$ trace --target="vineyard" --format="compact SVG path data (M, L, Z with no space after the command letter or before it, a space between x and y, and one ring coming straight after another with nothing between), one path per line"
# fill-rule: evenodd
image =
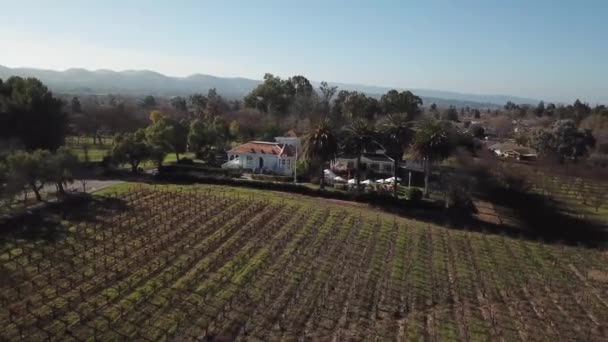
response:
M597 218L608 223L608 185L607 178L596 170L592 169L576 168L570 169L566 168L562 170L558 167L550 169L534 168L525 164L515 164L502 162L498 167L502 170L507 170L512 175L521 178L524 182L525 186L531 191L542 195L555 201L565 204L579 214Z
M65 215L52 238L11 233L0 237L0 340L14 341L63 340L195 340L210 336L220 340L293 340L300 335L314 340L495 340L600 341L608 339L608 254L604 251L438 227L373 211L365 207L347 206L328 201L299 198L290 201L267 192L221 192L221 187L196 189L136 187L93 203L77 215Z

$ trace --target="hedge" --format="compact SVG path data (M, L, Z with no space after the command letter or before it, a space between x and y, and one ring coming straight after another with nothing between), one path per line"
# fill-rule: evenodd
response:
M437 205L431 202L421 201L412 201L404 199L395 198L391 194L363 193L358 194L353 192L329 191L324 191L297 184L277 182L267 182L254 180L238 179L227 177L210 176L189 174L185 173L175 173L159 172L155 177L157 180L169 182L196 183L235 186L294 193L309 196L365 203L377 206L386 206L402 208L433 209L441 209Z
M412 188L408 188L405 190L405 194L407 199L413 201L420 201L423 197L423 192L419 188L413 187Z
M253 174L252 173L251 178L255 180L273 182L293 182L293 177L291 176L287 176L269 175L257 174Z
M207 175L213 175L231 177L239 177L242 175L242 171L238 169L224 169L216 167L211 167L203 165L197 164L170 164L159 167L159 173L165 173L169 174L174 173L178 174L181 173L188 173L192 172L199 173Z

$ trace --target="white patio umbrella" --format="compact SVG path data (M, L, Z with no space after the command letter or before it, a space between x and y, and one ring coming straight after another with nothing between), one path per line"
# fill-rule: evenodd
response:
M360 183L363 184L367 185L371 184L372 181L368 179L369 180L366 180Z
M339 176L337 176L332 179L336 182L346 182L346 179L343 178Z
M375 182L381 184L382 184L388 181L386 180L380 179Z
M335 179L336 176L337 178L337 175L335 173L328 169L325 169L324 172L324 176L327 178L331 179Z
M349 184L355 184L356 182L356 180L354 179L350 179L346 182Z
M391 177L384 180L387 183L391 183L395 181L395 177ZM397 181L401 181L401 178L397 177Z

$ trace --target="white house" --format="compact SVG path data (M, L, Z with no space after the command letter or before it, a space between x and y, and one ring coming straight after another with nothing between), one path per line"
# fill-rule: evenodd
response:
M257 173L271 173L283 175L292 175L294 171L296 158L296 151L294 146L287 144L276 142L251 141L227 151L228 157L228 161L222 165L222 168L237 168L250 170Z
M503 142L494 144L488 147L489 150L493 152L496 156L506 158L513 158L519 160L534 160L537 158L537 154L536 150L511 142Z
M361 167L374 171L381 174L393 174L394 160L378 150L376 153L363 153L361 156ZM332 162L331 168L337 170L351 170L356 168L356 161L357 157L354 155L342 155Z

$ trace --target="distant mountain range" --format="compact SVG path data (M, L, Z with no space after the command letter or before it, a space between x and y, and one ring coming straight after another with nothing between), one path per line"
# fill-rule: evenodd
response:
M209 88L216 88L219 94L229 99L240 99L263 81L236 77L219 77L201 74L196 74L186 77L173 77L147 70L128 70L124 71L73 69L62 71L28 68L9 68L0 65L0 79L5 79L11 76L34 77L38 78L56 93L73 94L121 94L137 96L145 95L168 96L187 95L198 92L206 93ZM470 94L446 91L422 89L408 89L422 98L425 104L435 103L440 106L454 105L459 107L464 106L475 108L492 108L504 105L508 101L520 104L537 104L538 100L505 95L490 95ZM358 91L363 92L370 96L379 96L394 88L330 82L341 89ZM310 81L314 86L318 86L318 82Z

